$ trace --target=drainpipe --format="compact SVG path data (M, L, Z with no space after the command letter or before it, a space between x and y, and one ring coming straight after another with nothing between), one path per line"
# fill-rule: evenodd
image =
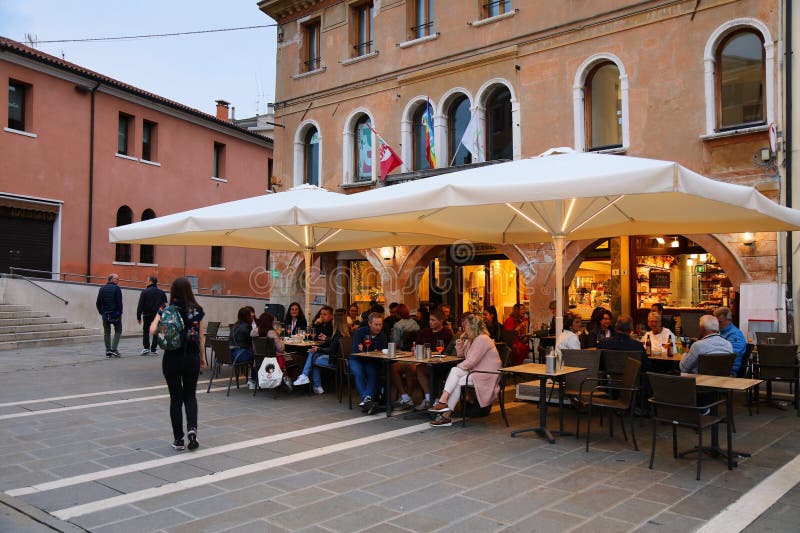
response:
M785 44L785 74L786 78L785 101L785 122L784 135L786 206L791 208L793 206L792 195L793 168L792 164L793 144L793 122L792 118L793 108L793 49L792 39L793 35L792 12L792 5L794 0L785 1L786 9L786 20L785 25L786 29ZM793 246L792 231L786 235L786 272L785 276L786 282L786 297L789 302L793 302ZM793 322L791 314L787 322ZM793 305L789 312L793 314ZM793 325L787 323L787 327L793 327Z
M93 192L94 170L94 148L95 126L95 100L96 92L100 85L98 81L91 91L90 132L89 165L89 182L88 201L87 246L86 269L86 282L89 283L91 279L92 238L93 212Z

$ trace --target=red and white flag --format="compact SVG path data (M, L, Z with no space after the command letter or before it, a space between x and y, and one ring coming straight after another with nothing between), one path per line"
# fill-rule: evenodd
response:
M370 126L371 129L378 139L378 152L380 167L381 181L384 181L387 175L396 168L402 165L402 161L400 158L374 129Z

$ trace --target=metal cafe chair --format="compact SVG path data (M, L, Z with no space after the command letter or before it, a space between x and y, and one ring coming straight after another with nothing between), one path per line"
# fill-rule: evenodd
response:
M758 345L758 359L754 373L756 378L761 379L767 382L767 401L771 403L772 399L772 382L781 381L794 385L793 392L793 403L799 417L800 415L800 401L798 387L800 379L800 363L798 362L797 345L764 344L766 345ZM758 399L758 387L756 387L756 394Z

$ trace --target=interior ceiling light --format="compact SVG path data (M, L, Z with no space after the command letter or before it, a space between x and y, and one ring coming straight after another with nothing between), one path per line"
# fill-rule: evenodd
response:
M674 248L678 248L680 245L679 241L677 237L675 237L672 241L671 243L671 247Z
M689 257L692 259L696 259L698 258L698 254L694 253L692 255L691 253Z
M707 260L707 254L703 253L704 254L700 254L699 259L700 262L706 262Z
M694 260L692 258L688 258L686 262L686 265L690 267L694 265Z
M665 245L665 239L662 237L657 237L656 240L657 241L659 245Z

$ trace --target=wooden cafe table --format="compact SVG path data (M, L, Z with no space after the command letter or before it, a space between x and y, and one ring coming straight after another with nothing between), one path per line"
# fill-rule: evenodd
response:
M438 397L438 393L435 389L435 367L451 367L465 360L463 357L448 355L439 355L433 354L429 357L424 357L420 359L416 358L414 354L398 358L402 362L408 364L423 364L429 367L429 391L431 399ZM404 415L404 419L427 418L430 416L429 411L415 411Z
M695 378L697 387L707 389L726 394L726 416L730 424L733 417L733 392L743 392L762 383L763 380L755 379L682 373L681 376L691 377ZM738 451L732 451L732 457L728 457L726 451L721 448L719 444L719 427L716 425L712 427L711 441L711 446L705 447L700 453L707 451L713 456L722 456L727 459L729 467L734 467L739 466L733 457L737 456L746 457L750 457L749 453ZM732 439L732 434L729 429L727 438ZM692 450L684 453L689 453L696 450Z
M512 438L521 433L532 431L545 438L551 443L555 443L555 439L547 427L547 380L551 379L559 382L559 434L564 436L563 411L563 395L565 380L567 375L585 370L585 368L565 366L553 373L548 373L545 364L531 363L502 368L499 371L510 374L518 374L537 377L540 383L539 400L539 426L515 431L511 433ZM504 395L504 389L499 392Z
M391 392L391 368L394 363L399 361L410 362L413 358L411 352L401 351L399 350L392 356L385 354L379 349L374 351L360 352L354 352L349 355L352 357L357 357L382 362L384 366L386 394L386 403L385 408L387 417L391 416L392 409Z

